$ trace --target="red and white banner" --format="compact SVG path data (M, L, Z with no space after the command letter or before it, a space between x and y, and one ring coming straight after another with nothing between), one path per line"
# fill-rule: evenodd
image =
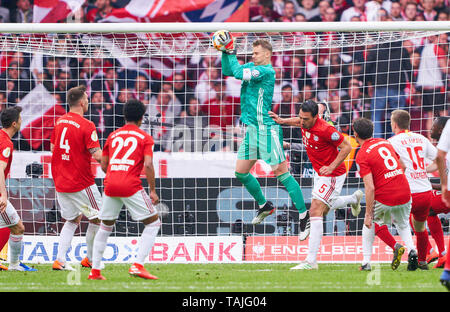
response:
M21 115L22 119L21 134L29 143L33 149L38 149L42 144L47 143L49 146L49 140L55 123L58 118L66 113L65 109L57 103L55 99L42 84L38 84L35 88L26 95L18 104L22 109Z
M241 236L199 236L195 237L157 237L154 245L146 261L152 263L238 263L242 262L243 250L243 241ZM23 241L23 249L21 260L26 263L51 263L56 259L58 247L59 237L55 236L29 236L25 235ZM132 263L136 258L138 247L139 237L110 237L103 257L104 264L113 263ZM72 245L67 255L67 261L75 263L80 262L86 255L86 238L77 236L73 238Z
M308 240L300 242L297 236L250 236L246 238L245 255L245 261L264 262L299 262L305 260L308 250ZM362 236L324 236L321 242L321 246L318 255L318 262L326 262L359 263L363 260L362 247ZM393 250L376 237L373 246L373 254L371 260L374 262L392 262ZM401 238L397 236L393 237L399 242L401 242ZM407 255L405 254L402 260L407 262ZM445 246L448 245L449 236L447 236Z
M184 12L201 9L215 0L187 0L183 1L173 0L132 0L123 8L113 9L111 13L99 22L113 22L117 23L124 22L150 22L160 17L170 16L174 14L180 14Z
M80 8L86 0L35 0L33 8L33 23L54 23L59 22L65 20L70 13L74 12Z

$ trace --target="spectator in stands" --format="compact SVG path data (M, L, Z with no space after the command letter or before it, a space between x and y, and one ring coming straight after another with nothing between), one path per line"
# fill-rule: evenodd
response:
M264 0L260 3L259 1L255 1L255 4L250 4L250 16L249 18L250 22L278 22L281 17L281 15L278 11L274 10L271 1L265 0ZM282 8L281 10L280 12L282 12Z
M283 13L281 19L282 22L293 22L296 11L296 9L293 1L286 1L284 6Z
M440 11L437 15L436 20L439 21L446 21L450 20L450 15L448 10L444 10Z
M109 14L110 14L113 9L113 7L110 0L96 0L95 3L95 8L88 11L87 15L86 16L86 21L90 23L95 23L103 19Z
M309 85L305 85L304 89L299 92L299 102L304 102L308 100L313 100L317 102L318 101L316 97L315 90L314 92L313 86Z
M295 14L294 18L294 22L307 22L307 20L304 14L299 12Z
M59 62L58 58L48 57L46 62L44 66L44 85L48 91L52 92L56 89L58 75L61 69L60 68Z
M329 101L329 100L332 96L336 96L341 97L347 94L346 93L341 87L340 84L341 78L339 74L335 73L330 73L327 78L326 82L325 83L325 89L319 91L317 95L319 101Z
M447 36L448 35L444 34L439 36L435 35L428 36L423 48L421 54L416 86L422 95L422 106L425 112L426 112L424 116L427 120L427 125L426 129L430 130L431 128L433 117L438 116L447 116L447 109L445 91L445 82L443 78L444 76L449 74L450 71L447 65L448 60L447 51L443 48L444 44L448 45Z
M422 13L426 21L434 21L437 17L437 12L434 8L435 4L435 0L421 0L421 5L423 9L423 11Z
M349 8L351 7L347 1L345 0L332 0L332 6L335 10L337 18L337 20L340 20L343 12Z
M366 9L365 4L366 4L366 0L353 0L354 6L351 7L347 9L342 13L340 21L344 22L348 22L351 21L352 17L359 17L361 21L367 21Z
M291 57L291 62L289 66L289 70L286 71L286 79L290 80L293 88L294 96L298 96L298 91L303 89L306 84L312 85L312 78L306 71L304 62L303 57L299 55L294 55L296 56Z
M17 0L16 3L16 9L13 10L11 16L11 22L16 23L32 23L33 21L33 7L31 4L30 0Z
M337 15L335 9L332 7L328 7L330 8L327 8L324 15L322 21L327 22L335 22L337 18Z
M0 0L0 23L9 23L10 21L10 12L8 8L1 6L2 5L2 1Z
M403 21L404 19L402 16L402 8L400 3L398 2L392 2L390 10L390 14L389 14L393 21Z
M118 76L114 66L110 66L105 69L104 75L100 75L95 78L92 82L92 91L102 91L104 100L108 103L113 104L117 101L119 90Z
M209 118L209 127L217 127L222 129L222 131L226 131L228 127L233 127L240 114L238 105L234 104L230 98L226 97L223 83L220 81L213 82L213 87L215 92L215 96L206 101L202 106L202 110Z
M300 7L297 11L297 13L302 13L308 21L319 21L320 19L320 8L315 6L315 1L313 0L302 0L300 1L301 5Z
M146 76L142 74L138 74L135 81L134 86L132 93L132 97L139 100L146 105L148 105L152 96L151 88L150 87L150 83Z
M180 115L185 116L187 112L188 104L190 101L190 99L194 97L194 90L189 86L188 85L184 74L182 73L176 73L174 74L173 83L173 89L175 96L180 104L181 106L181 111Z
M384 9L385 17L387 16L387 13L390 8L391 4L391 1L375 0L371 0L366 3L365 8L366 6L367 21L379 21L381 20L380 15L380 9Z
M361 88L362 86L362 82L356 79L351 79L349 83L347 94L342 99L342 106L344 114L348 114L351 120L362 117L371 119L370 112L371 106L370 101L365 100L363 97L363 93Z
M179 117L181 110L179 105L174 105L176 97L168 88L163 86L155 98L155 101L152 100L148 106L148 113L151 120L155 120L159 124L152 127L152 135L155 141L155 151L170 151L170 129L171 127Z
M373 99L371 103L372 119L374 122L374 137L391 136L390 131L390 122L384 123L390 117L385 114L395 109L404 109L406 105L406 100L404 90L408 81L407 77L410 77L412 68L408 51L402 45L401 41L379 44L377 47L369 51L365 65L366 80L371 90L369 94Z
M16 105L28 92L34 88L34 81L30 80L26 80L20 79L22 69L19 66L18 61L12 61L9 65L7 70L0 75L0 89L2 92L6 92L7 100L8 105Z
M215 97L215 92L213 86L213 82L220 80L220 72L218 68L210 66L206 71L200 78L202 78L197 84L195 88L195 97L199 100L201 104L205 103L209 98Z
M292 85L287 83L282 87L281 96L281 101L273 106L273 111L283 118L289 118L297 116L299 112L300 103L295 98ZM292 138L297 138L301 137L301 132L300 134L299 128L288 127L282 126L283 136L284 139L290 142Z
M448 14L448 9L449 9L448 5L448 1L446 0L435 0L435 3L434 8L438 13L443 11L447 11Z
M0 92L0 112L4 110L6 108L7 104L7 98L5 93L4 92Z
M418 6L416 2L412 2L412 1L407 3L404 9L404 20L407 21L415 21L418 14Z
M68 71L61 71L63 70L59 71L58 76L56 80L56 86L54 89L54 93L59 95L60 99L63 104L64 108L68 111L67 100L66 101L67 92L69 89L76 86L73 82L71 78L71 73Z
M98 91L93 91L91 94L90 104L86 117L93 122L96 126L98 134L102 147L108 136L113 130L113 126L112 122L113 118L113 110L111 104L105 102L102 92Z
M272 6L274 11L275 11L281 16L283 13L285 2L285 0L274 0L272 1L268 1L269 3L272 2Z
M98 69L93 65L93 61L92 58L85 58L82 62L82 66L79 72L79 78L78 76L79 85L85 85L87 89L86 90L87 94L90 95L93 80L96 78L96 72Z
M321 0L318 5L319 11L319 18L315 21L323 21L323 19L327 9L331 7L330 2L327 0Z
M208 118L201 109L201 106L199 100L192 96L186 106L187 107L186 114L177 118L176 122L177 126L174 130L173 138L174 142L172 149L173 152L202 152L207 139L203 135L204 131L202 130L208 127ZM181 126L189 128L190 133L186 133L186 129Z

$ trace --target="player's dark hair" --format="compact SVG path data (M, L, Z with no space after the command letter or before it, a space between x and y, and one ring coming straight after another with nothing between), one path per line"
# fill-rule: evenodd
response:
M310 112L312 116L313 117L317 116L318 112L318 103L312 100L308 100L300 104L300 110L304 112Z
M82 99L86 92L86 86L82 85L80 86L74 87L70 89L69 90L67 94L67 102L69 106L70 107L77 106L80 100Z
M411 116L410 115L407 111L403 110L394 110L391 115L392 121L394 121L400 129L404 130L408 130L410 127Z
M440 116L436 118L435 122L439 127L443 129L445 126L447 122L450 118L450 117L446 116Z
M372 121L366 118L358 118L354 120L353 125L353 129L356 134L363 140L371 138L373 135L373 130L374 126Z
M253 47L258 46L260 46L265 49L270 51L272 54L272 49L273 51L272 45L268 40L264 39L257 39L252 43Z
M13 123L14 122L18 122L19 120L20 114L22 110L22 107L18 106L14 106L5 109L2 111L0 119L2 127L6 129L11 127Z
M145 105L140 101L136 99L129 99L125 104L123 110L124 119L128 122L134 122L136 123L140 121L143 117L145 113L146 109Z

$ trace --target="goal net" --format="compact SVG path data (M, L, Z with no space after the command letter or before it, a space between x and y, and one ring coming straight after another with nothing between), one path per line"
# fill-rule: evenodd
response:
M256 38L267 38L273 46L272 64L277 74L272 109L283 117L296 116L301 102L312 99L329 105L329 114L323 115L352 142L353 149L345 163L348 175L341 195L351 194L362 185L354 160L358 148L351 129L352 120L359 117L370 117L375 123L375 136L389 138L392 134L389 123L390 112L398 108L407 109L412 116L411 129L428 136L433 118L447 113L449 43L446 30L450 29L448 22L418 23L388 22L367 24L367 23L279 23L275 25L254 23L212 24L60 24L6 25L1 36L0 109L20 104L22 108L22 129L13 139L15 150L11 171L7 184L10 200L23 220L27 237L23 257L24 261L50 261L54 259L57 236L63 224L56 199L50 167L50 134L57 118L67 111L66 94L71 87L83 84L87 89L91 106L85 117L95 122L102 146L110 133L124 124L122 109L127 99L136 98L146 103L147 111L142 128L154 137L154 162L160 199L168 208L160 208L162 227L149 260L181 262L299 261L305 259L308 241L298 241L299 218L286 190L277 180L266 163L258 160L251 173L259 179L264 195L278 209L258 226L250 224L257 211L257 204L234 175L237 150L243 138L243 126L240 120L240 80L222 75L220 54L213 48L210 39L213 31L228 28L236 39L237 57L242 64L251 61L252 43ZM324 218L324 234L318 260L322 262L356 262L362 260L361 233L364 217L364 202L361 214L353 218L349 207L329 212ZM311 201L313 169L303 147L299 128L283 127L283 138L291 146L285 150L291 173L299 183L308 208ZM142 232L142 225L132 219L124 208L117 222L111 243L110 259L121 261L120 252L134 250L135 238ZM71 252L72 260L82 258L87 219L83 219ZM390 261L392 252L376 239L373 261ZM102 192L104 173L93 159L91 167ZM448 224L444 224L444 231L448 236Z

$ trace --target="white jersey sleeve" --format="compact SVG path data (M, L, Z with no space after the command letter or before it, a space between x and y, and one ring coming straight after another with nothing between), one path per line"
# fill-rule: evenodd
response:
M450 123L447 121L445 126L440 137L439 141L437 145L437 149L447 153L446 158L446 164L447 168L449 168L450 160Z
M427 138L419 134L408 131L397 134L389 139L399 157L406 167L405 174L410 186L411 193L420 193L430 191L432 187L427 174L425 160L427 159L434 160L437 155L437 150Z

